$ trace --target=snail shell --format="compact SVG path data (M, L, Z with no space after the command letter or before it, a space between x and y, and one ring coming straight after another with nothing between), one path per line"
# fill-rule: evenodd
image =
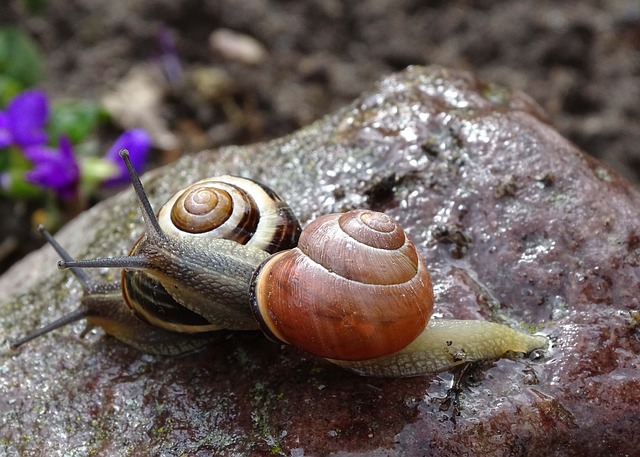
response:
M277 254L266 260L257 270L252 281L252 309L261 329L270 337L301 348L318 356L340 360L366 360L394 353L405 347L425 329L433 308L433 293L431 281L425 264L404 232L394 220L384 214L367 210L355 210L347 213L322 216L309 224L302 233L297 248Z
M156 237L145 234L132 248L130 256L145 256L149 258L149 269L123 269L123 296L128 306L139 316L152 325L179 333L199 333L222 329L251 329L256 327L248 309L248 282L255 267L271 253L296 246L301 229L290 207L271 189L252 180L233 176L220 176L199 181L174 194L159 211L158 222L164 236ZM213 268L218 268L222 273L212 274ZM236 244L245 245L246 249L235 248Z
M158 218L161 228L167 236L176 238L193 237L205 237L231 240L271 253L290 248L296 245L301 229L290 207L270 188L250 179L225 175L198 181L173 195L159 211Z

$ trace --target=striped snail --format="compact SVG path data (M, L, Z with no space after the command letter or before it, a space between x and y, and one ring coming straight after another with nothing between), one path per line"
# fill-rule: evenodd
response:
M270 339L290 344L358 373L377 376L412 376L447 370L462 363L501 357L509 351L526 353L549 345L546 337L525 334L503 325L485 321L429 319L433 309L433 289L425 263L403 230L392 218L376 211L358 210L319 217L302 231L291 209L271 190L251 180L227 176L200 181L175 194L155 215L125 150L121 154L126 164L144 217L146 232L135 244L129 256L76 261L42 228L43 234L62 258L58 267L70 269L86 290L79 309L11 344L15 348L36 337L81 318L142 351L161 354L177 354L205 346L222 331L261 329ZM121 284L94 284L82 269L98 267L122 268Z

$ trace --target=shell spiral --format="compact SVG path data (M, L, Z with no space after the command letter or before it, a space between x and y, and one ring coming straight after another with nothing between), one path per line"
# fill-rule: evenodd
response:
M315 355L338 360L366 360L391 354L403 348L416 338L426 327L433 308L433 292L430 278L424 261L397 222L383 213L366 210L355 210L347 213L322 216L311 223L303 230L297 248L279 253L266 260L255 273L252 283L252 310L263 331L270 337L299 347Z
M292 211L277 194L267 187L249 179L226 175L202 180L192 184L169 199L159 212L158 219L163 230L168 236L177 237L197 236L231 240L272 253L295 246L300 232L300 227Z
M271 189L252 180L231 176L220 176L199 181L174 194L158 212L158 222L162 231L171 242L170 254L157 246L155 237L142 236L130 251L130 256L145 255L149 248L155 253L148 269L124 269L122 275L123 295L126 305L140 318L156 327L179 333L202 333L223 329L250 329L256 326L247 307L248 297L248 284L253 268L269 254L296 246L301 231L300 226L290 207ZM231 240L251 248L256 257L238 279L222 270L220 277L231 277L222 292L191 293L192 289L198 289L185 286L194 276L187 271L200 273L213 270L213 254L219 254L225 248L213 240ZM224 265L218 267L228 269L235 253L229 252ZM195 255L185 248L197 246L200 262L194 262ZM214 284L218 278L209 277L203 284ZM239 290L235 296L229 292L232 286ZM240 264L247 261L244 257Z

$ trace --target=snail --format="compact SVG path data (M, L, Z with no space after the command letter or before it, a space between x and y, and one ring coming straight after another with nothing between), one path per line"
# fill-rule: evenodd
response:
M547 336L526 334L504 325L485 321L430 319L434 303L432 283L424 261L398 223L388 215L370 210L358 210L318 217L302 230L292 211L275 192L255 181L227 176L202 180L177 193L155 214L126 152L122 151L147 229L128 256L75 261L44 228L41 232L62 258L58 267L70 269L86 291L78 310L11 343L13 349L49 331L84 318L90 326L101 326L107 333L143 351L160 354L178 354L207 345L222 332L260 329L269 339L294 346L365 376L413 376L443 371L466 362L499 358L510 352L526 353L548 346ZM97 267L122 268L121 283L95 284L82 269Z

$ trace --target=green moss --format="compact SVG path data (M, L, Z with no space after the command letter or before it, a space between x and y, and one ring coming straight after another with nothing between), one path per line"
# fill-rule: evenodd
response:
M173 429L172 419L168 418L166 421L166 425L164 426L159 427L155 430L157 435L162 435L172 431Z
M508 105L511 99L511 91L506 87L495 84L488 84L481 92L482 97L492 103L496 105Z
M594 170L594 175L599 179L604 182L605 182L609 183L613 181L613 177L612 176L606 168L598 166Z
M325 371L325 367L320 365L313 365L315 366L311 367L310 372L313 375L317 375L321 374Z
M251 400L252 408L251 419L258 439L264 441L270 448L271 455L286 455L283 449L281 439L287 435L285 431L277 429L274 425L272 419L272 415L273 411L277 410L277 403L285 396L281 393L276 393L272 391L263 383L257 382L251 390Z

